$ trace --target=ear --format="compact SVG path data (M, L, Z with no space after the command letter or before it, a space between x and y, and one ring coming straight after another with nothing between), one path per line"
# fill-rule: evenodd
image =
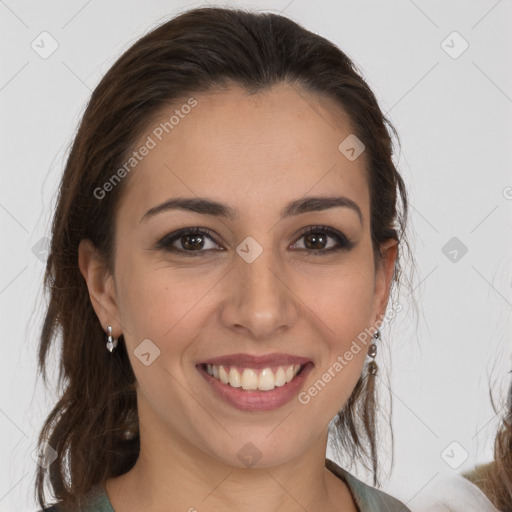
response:
M119 318L114 278L107 268L103 258L100 255L92 242L88 239L82 239L79 244L78 253L79 268L87 284L91 303L104 330L106 333L108 324L112 326L112 334L115 339L122 334L122 330Z
M381 256L376 266L375 290L374 297L374 316L373 325L377 322L381 323L386 311L389 298L390 291L398 250L398 241L393 239L387 239L380 247Z

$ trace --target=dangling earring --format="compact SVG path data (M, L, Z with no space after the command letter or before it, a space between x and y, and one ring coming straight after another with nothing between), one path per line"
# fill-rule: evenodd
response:
M374 337L374 341L370 344L368 352L368 356L373 359L368 363L368 372L370 376L375 376L378 370L378 366L376 362L375 363L375 358L377 354L377 345L375 344L380 338L380 331L376 330Z
M112 333L112 328L109 324L107 327L108 332L107 337L107 339L106 348L112 353L116 347L118 342L118 338L113 338Z
M380 338L380 331L377 329L368 350L368 355L371 359L367 367L365 400L363 410L363 419L370 446L371 459L373 460L374 481L376 485L375 476L377 472L376 454L377 448L377 439L375 429L377 401L376 391L376 375L378 371L378 367L375 358L377 354L377 347L376 343Z

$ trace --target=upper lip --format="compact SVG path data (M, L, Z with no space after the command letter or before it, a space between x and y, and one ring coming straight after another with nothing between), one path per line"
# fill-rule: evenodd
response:
M202 364L243 366L253 368L260 369L272 366L282 366L298 364L303 365L309 362L310 359L283 353L278 353L262 355L254 355L243 353L237 353L211 358L202 362Z

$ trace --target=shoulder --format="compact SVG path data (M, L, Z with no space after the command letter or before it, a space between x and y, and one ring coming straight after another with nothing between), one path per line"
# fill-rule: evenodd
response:
M326 467L347 484L361 512L411 512L409 508L397 499L382 491L366 484L355 477L330 460L326 458Z
M496 477L494 473L495 464L496 463L492 462L487 463L475 466L471 471L462 474L462 476L468 480L482 491L485 495L489 497L493 495L494 488L493 481Z
M440 477L429 486L429 492L422 493L415 501L415 512L442 512L446 511L455 512L499 512L483 492L469 480L461 475L453 475L449 476Z

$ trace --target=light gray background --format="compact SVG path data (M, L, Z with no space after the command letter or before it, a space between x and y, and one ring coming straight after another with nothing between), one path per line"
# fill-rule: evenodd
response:
M390 349L394 415L395 466L384 487L414 508L436 480L492 458L492 440L497 423L489 398L490 383L498 400L504 396L512 364L510 353L512 175L510 171L512 130L511 1L325 1L286 0L223 3L281 12L339 45L358 65L400 134L402 147L398 163L410 190L413 249L418 264L413 287L421 311L416 325L406 289L401 300L403 308L383 337ZM117 57L144 33L185 8L208 4L195 2L159 1L0 1L1 73L0 77L1 153L0 221L2 246L0 272L0 391L0 510L34 510L33 489L36 462L31 458L39 428L55 399L35 378L36 349L41 319L40 291L43 268L44 246L36 257L32 249L47 233L57 183L78 121L92 90ZM58 50L44 60L30 46L46 30L58 43ZM454 30L470 45L458 58L452 58L441 45ZM454 262L441 251L450 238L457 237L469 251ZM453 53L462 48L462 41L451 36L444 45ZM381 352L377 361L386 367L386 354ZM357 474L369 482L368 475L359 470Z

